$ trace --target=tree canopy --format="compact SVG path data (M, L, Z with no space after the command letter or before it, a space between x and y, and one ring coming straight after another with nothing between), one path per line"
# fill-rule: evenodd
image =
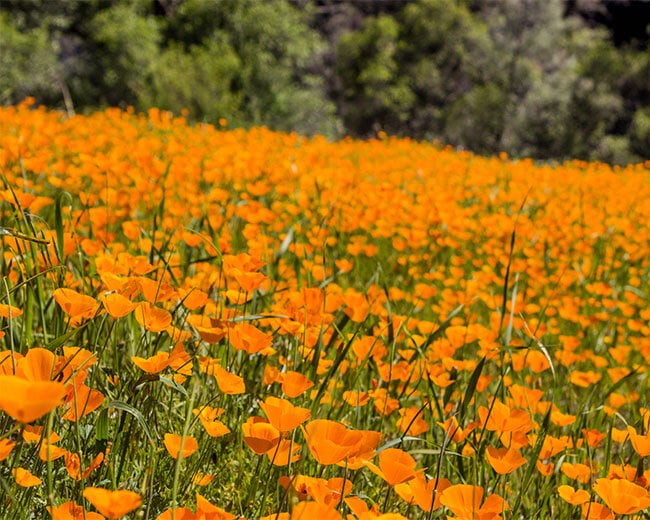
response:
M197 121L243 126L265 125L273 129L338 138L347 135L366 139L380 132L449 144L483 154L503 152L545 160L584 159L623 163L650 159L650 9L609 0L387 0L379 2L356 2L352 0L71 0L67 2L40 2L36 0L3 0L0 7L0 103L11 104L31 95L40 103L72 112L88 111L107 106L131 106L140 111L156 106Z

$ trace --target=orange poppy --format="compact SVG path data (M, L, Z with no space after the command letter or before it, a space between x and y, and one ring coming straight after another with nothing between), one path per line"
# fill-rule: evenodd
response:
M588 465L577 463L573 464L571 463L565 462L561 465L560 469L565 475L571 479L578 480L579 482L584 484L589 482L591 479L592 472Z
M352 470L359 469L366 466L366 464L374 458L376 449L382 437L382 433L371 430L354 430L362 435L359 442L357 450L336 464L341 467L345 467Z
M214 481L215 475L209 474L205 474L201 472L197 472L192 479L193 483L198 486L205 486Z
M170 455L175 459L180 458L182 459L191 456L198 448L198 443L196 439L189 436L184 437L179 435L167 433L164 436L164 445Z
M291 431L310 418L310 411L305 408L295 406L287 400L280 398L270 396L264 402L260 402L260 406L264 411L269 421L275 428L281 432Z
M146 301L152 304L169 300L176 295L175 289L167 282L159 280L155 280L143 276L139 276L134 279Z
M75 421L97 409L104 401L104 395L100 392L90 388L84 384L77 384L69 391L66 404L67 410L62 417L67 420Z
M199 289L193 288L183 293L182 301L183 306L190 310L196 310L204 306L208 303L209 299L208 294Z
M215 319L199 315L191 315L186 320L197 332L203 341L209 344L213 344L217 343L227 335L227 326L220 320Z
M0 439L0 461L5 460L9 455L15 446L16 444L15 442L5 438L6 439Z
M34 487L40 485L42 482L42 480L27 470L19 467L11 470L12 474L17 484L22 487Z
M489 495L481 506L484 491L483 487L464 484L459 484L450 486L443 490L440 496L440 503L448 508L458 517L471 519L478 518L489 518L492 520L500 520L502 512L508 509L508 505L506 501L498 495L494 494Z
M63 383L48 381L30 381L11 375L0 375L0 387L2 391L0 395L0 409L16 420L23 423L29 423L45 415L62 404L66 391L66 387Z
M133 303L130 299L117 292L113 292L111 293L107 293L101 296L100 299L105 309L110 316L116 319L126 316L134 310L137 305Z
M205 518L207 520L235 520L237 516L229 513L211 503L197 492L196 497L196 503L197 509L196 514L196 518L201 520Z
M395 485L394 489L401 498L408 503L414 503L424 511L428 512L440 508L440 493L445 489L451 485L450 481L444 478L438 480L434 479L427 480L425 476L422 472L417 472L415 478L403 483Z
M234 395L241 394L246 391L245 384L243 378L224 369L219 365L212 366L212 374L214 377L221 392L225 394Z
M85 511L83 507L77 504L73 501L69 501L57 506L46 506L47 511L49 512L52 520L104 520L103 516L97 513Z
M142 500L141 496L137 493L127 490L122 490L112 491L104 488L88 487L84 490L83 495L101 514L110 519L117 519L122 517L140 507Z
M67 367L73 370L77 370L81 368L87 368L96 363L98 359L96 355L85 349L78 347L63 347L63 359Z
M89 296L83 295L71 289L63 288L59 288L52 292L55 300L66 314L70 316L74 323L83 319L89 319L95 316L99 308L99 303L93 298Z
M240 323L230 327L229 338L230 344L237 350L242 350L251 355L263 351L271 346L273 338L271 334L265 333L254 326L247 323Z
M484 406L479 407L478 413L482 424L487 430L502 433L508 433L516 431L521 431L526 432L531 430L533 426L530 414L526 411L518 408L512 409L500 401L496 400L490 410Z
M299 454L302 446L288 439L280 439L277 445L267 451L266 454L270 461L277 466L284 466L297 461L301 458Z
M581 509L582 515L583 520L614 520L615 516L613 512L609 509L601 504L596 502L586 502L581 505Z
M229 428L222 422L217 419L224 411L223 409L217 409L207 406L200 409L194 409L193 412L199 419L207 433L212 437L219 437L230 433Z
M162 513L156 517L156 520L196 520L196 516L190 509L182 507L175 508L170 508L166 510Z
M43 440L40 445L39 450L39 458L44 462L56 460L66 455L68 452L67 450L59 447L51 443L46 440Z
M582 505L590 500L590 494L587 490L581 489L575 490L572 486L566 485L562 485L557 488L558 493L563 500L572 505Z
M349 430L342 424L338 422L322 419L318 419L310 422L304 428L304 432L308 447L313 457L320 463L325 465L334 464L343 461L347 457L351 457L357 454L363 440L363 434L359 431Z
M527 462L527 460L520 453L518 449L510 448L501 448L487 447L486 457L488 462L495 472L502 474L508 474L515 470Z
M98 453L87 467L82 472L81 467L81 461L78 455L74 453L68 452L65 455L65 464L66 470L70 477L75 480L86 479L90 474L93 471L101 465L105 456L103 452Z
M628 426L627 429L630 441L634 449L640 457L645 457L650 455L650 433L645 435L641 435L637 434L636 430L633 426Z
M634 483L624 479L615 479L599 478L593 486L594 491L600 496L607 505L615 514L626 515L634 514L646 508L650 507L650 495L646 489Z
M314 519L325 520L342 520L341 514L333 507L317 502L306 501L304 502L300 502L292 509L290 519L293 520L310 520Z
M260 417L250 417L246 422L242 424L242 428L244 436L242 440L256 453L261 455L273 449L280 442L280 433L277 429L264 419Z
M151 374L155 374L164 370L169 364L170 353L159 351L155 355L148 358L144 358L136 356L131 356L131 361L142 370Z
M16 307L10 305L4 304L0 304L0 317L9 318L13 319L18 317L22 315L23 311Z
M166 329L171 325L172 317L168 311L149 302L140 302L136 307L134 313L137 322L146 330L153 332L160 332Z
M21 377L30 381L51 381L55 373L55 367L57 364L57 356L47 349L35 347L30 349L25 356L16 361L16 375Z
M409 407L407 408L401 408L399 411L400 417L397 422L397 426L402 433L414 436L420 435L428 431L428 422L423 418L419 407Z
M383 450L379 454L379 467L369 463L367 465L371 470L385 480L389 485L393 486L410 480L416 477L416 473L415 468L416 462L411 455L404 451L396 448L388 448Z
M294 398L302 395L305 391L314 386L314 383L301 373L293 371L287 371L281 375L282 379L281 385L283 393L290 398Z

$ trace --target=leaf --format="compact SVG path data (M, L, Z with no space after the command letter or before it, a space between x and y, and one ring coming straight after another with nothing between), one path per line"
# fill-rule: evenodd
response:
M113 401L108 404L108 408L115 408L119 410L124 411L132 415L140 425L142 428L149 441L153 444L153 436L146 422L144 417L141 412L132 406L128 404L121 401Z

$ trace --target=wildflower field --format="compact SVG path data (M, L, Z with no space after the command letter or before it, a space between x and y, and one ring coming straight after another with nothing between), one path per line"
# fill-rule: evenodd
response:
M114 109L70 118L26 104L0 109L0 239L2 243L0 305L0 519L207 519L589 518L648 518L650 475L643 460L650 454L650 412L647 365L650 360L650 167L646 164L614 169L602 164L576 162L553 166L502 157L486 158L403 139L332 142L257 129L247 131L194 125L156 110L140 115Z

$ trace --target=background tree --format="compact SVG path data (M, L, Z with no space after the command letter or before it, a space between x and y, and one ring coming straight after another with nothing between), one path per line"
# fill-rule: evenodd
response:
M180 114L182 110L191 121L217 122L223 116L234 126L266 125L273 129L312 135L370 137L381 131L421 139L434 140L486 154L501 152L544 160L597 159L617 163L650 159L650 33L650 3L613 0L389 0L374 3L351 0L73 0L49 3L38 0L3 0L0 4L0 103L12 104L31 94L41 103L73 113L112 105L145 110L154 106Z

